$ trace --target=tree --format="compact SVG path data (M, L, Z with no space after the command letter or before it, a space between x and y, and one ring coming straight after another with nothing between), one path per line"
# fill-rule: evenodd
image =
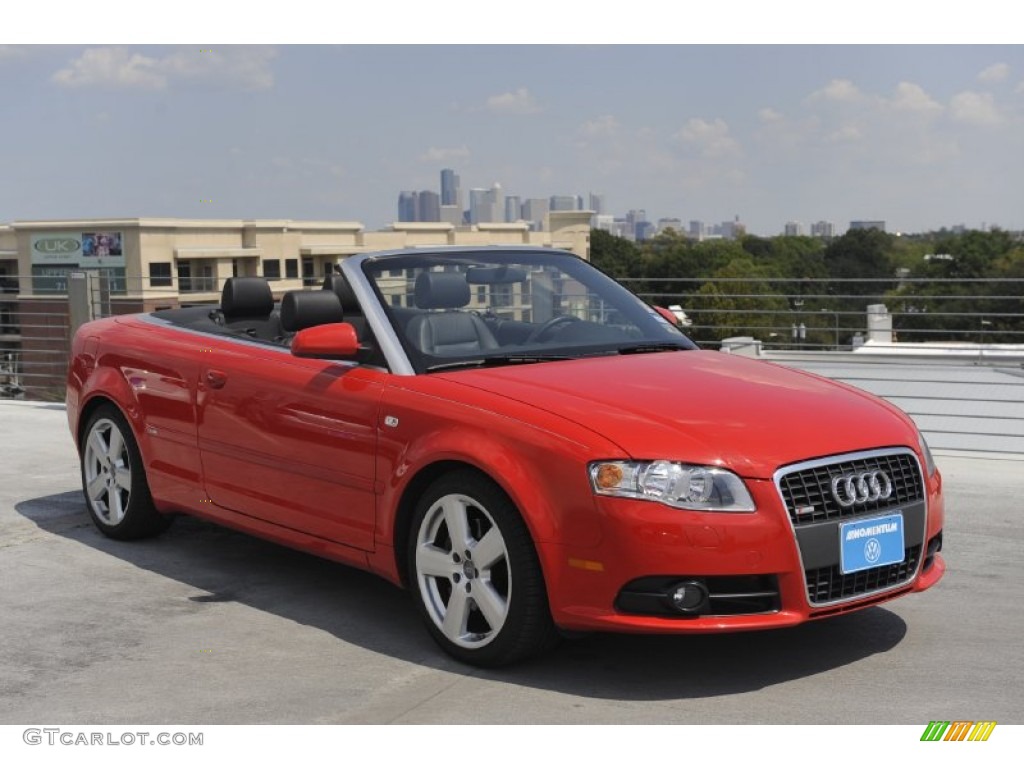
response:
M635 277L642 275L641 254L640 249L633 243L623 238L615 236L604 230L592 228L590 244L590 260L593 265L615 278Z

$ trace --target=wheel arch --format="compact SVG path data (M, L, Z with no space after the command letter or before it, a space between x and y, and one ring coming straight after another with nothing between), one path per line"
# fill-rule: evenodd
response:
M429 485L444 474L463 469L472 471L494 484L514 505L528 532L539 559L545 581L550 583L547 544L571 542L585 546L596 544L602 536L602 528L586 475L583 457L564 450L556 450L553 444L543 445L514 440L496 440L493 433L477 425L470 429L450 429L434 433L405 452L402 470L397 467L385 483L380 533L392 556L391 568L382 562L382 568L395 574L399 583L408 587L409 576L405 553L416 504Z
M86 425L94 412L105 404L109 404L120 412L131 428L136 442L144 457L145 433L143 426L143 414L135 395L123 377L110 369L98 369L94 374L79 406L78 417L74 435L79 451L81 451L83 437Z
M493 483L507 495L507 490L488 473L472 463L455 459L441 459L433 462L421 468L408 482L402 492L397 504L393 525L392 539L394 547L396 565L401 584L406 588L410 587L409 565L405 556L416 506L420 498L430 485L443 476L464 470L473 472Z
M114 399L104 394L94 394L81 409L76 429L75 439L80 452L82 448L82 443L87 425L95 412L104 406L108 405L118 410L135 432L135 427L131 419ZM135 439L138 444L138 435L134 434Z

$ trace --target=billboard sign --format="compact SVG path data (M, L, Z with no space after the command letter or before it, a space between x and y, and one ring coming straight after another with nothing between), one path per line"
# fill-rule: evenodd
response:
M118 231L40 233L31 236L31 262L33 266L74 266L80 268L122 268L126 265L123 249L123 233Z

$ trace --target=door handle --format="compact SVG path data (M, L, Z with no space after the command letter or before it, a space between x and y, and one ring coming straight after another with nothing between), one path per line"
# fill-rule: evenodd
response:
M205 383L212 389L218 389L223 388L227 380L227 375L223 372L215 370L207 370L205 373Z

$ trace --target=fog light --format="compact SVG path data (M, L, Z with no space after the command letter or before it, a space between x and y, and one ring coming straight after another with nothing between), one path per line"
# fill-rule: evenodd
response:
M676 584L669 593L669 597L674 608L681 613L689 614L700 613L707 607L708 591L703 583L696 581L688 581Z

